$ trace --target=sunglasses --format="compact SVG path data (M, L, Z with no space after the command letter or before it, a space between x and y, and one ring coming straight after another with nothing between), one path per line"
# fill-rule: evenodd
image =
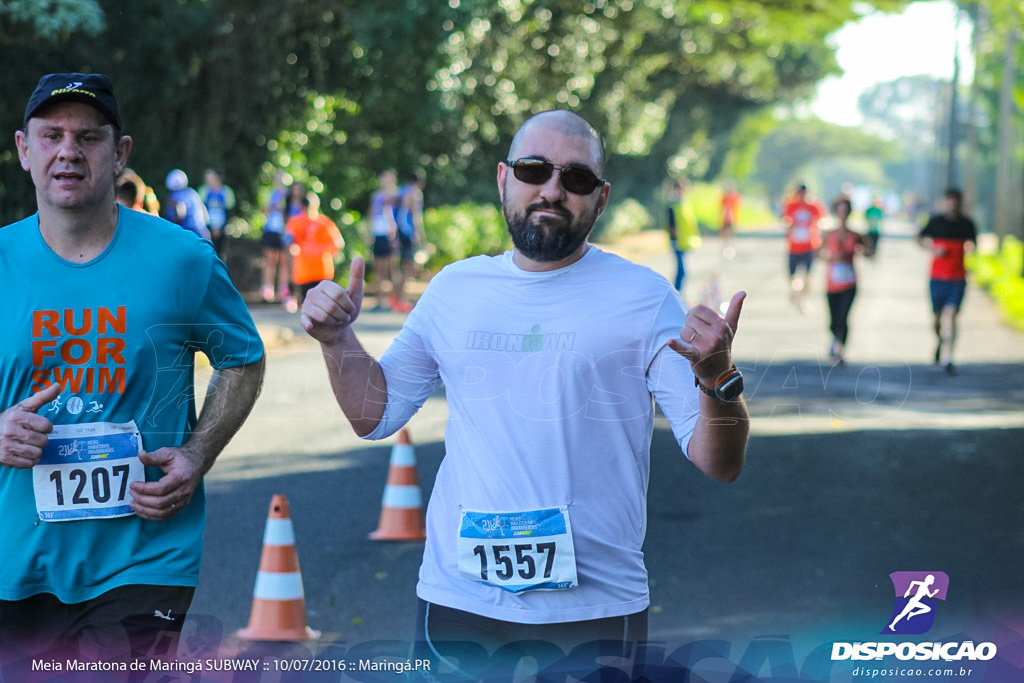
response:
M559 181L562 187L568 192L579 195L588 195L607 182L585 167L574 165L559 166L545 160L533 158L523 158L516 160L510 160L506 162L518 180L533 185L541 185L550 179L555 170L559 170Z

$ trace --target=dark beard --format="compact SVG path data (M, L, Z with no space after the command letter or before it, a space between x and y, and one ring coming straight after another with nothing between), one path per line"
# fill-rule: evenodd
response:
M585 217L573 217L566 209L544 202L529 206L524 214L511 215L507 207L503 207L508 229L516 250L529 259L538 262L557 262L567 258L579 249L586 240L593 226L593 221ZM559 221L547 218L535 219L530 216L534 209L546 209L559 211L565 220Z

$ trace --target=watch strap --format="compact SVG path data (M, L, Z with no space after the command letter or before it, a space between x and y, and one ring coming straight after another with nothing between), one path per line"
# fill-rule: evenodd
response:
M725 384L735 377L742 377L742 375L734 363L732 367L721 375L716 382L714 388L710 389L701 384L697 376L694 374L694 384L704 394L722 403L728 402L719 394L719 389Z

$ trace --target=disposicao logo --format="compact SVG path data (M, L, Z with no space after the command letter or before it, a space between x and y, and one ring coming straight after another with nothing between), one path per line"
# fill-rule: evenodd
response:
M934 624L937 601L945 601L949 584L949 577L941 571L915 572L892 572L890 576L895 592L894 608L887 627L880 633L885 634L923 634L929 631Z
M880 634L917 635L926 633L934 626L937 601L945 601L950 579L945 573L937 571L911 572L903 571L889 574L894 588L894 606L888 624ZM893 656L900 660L937 661L989 661L997 655L996 645L990 642L881 642L834 642L831 655L832 661L851 660L878 660Z

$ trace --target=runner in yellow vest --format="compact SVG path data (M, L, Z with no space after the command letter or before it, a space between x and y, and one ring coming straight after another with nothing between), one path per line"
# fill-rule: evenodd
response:
M686 200L685 195L688 183L684 178L674 182L672 193L672 200L668 207L667 216L667 226L673 251L676 257L677 265L674 286L677 291L682 292L685 278L684 256L686 251L699 247L701 243L701 238L695 214L692 205Z

